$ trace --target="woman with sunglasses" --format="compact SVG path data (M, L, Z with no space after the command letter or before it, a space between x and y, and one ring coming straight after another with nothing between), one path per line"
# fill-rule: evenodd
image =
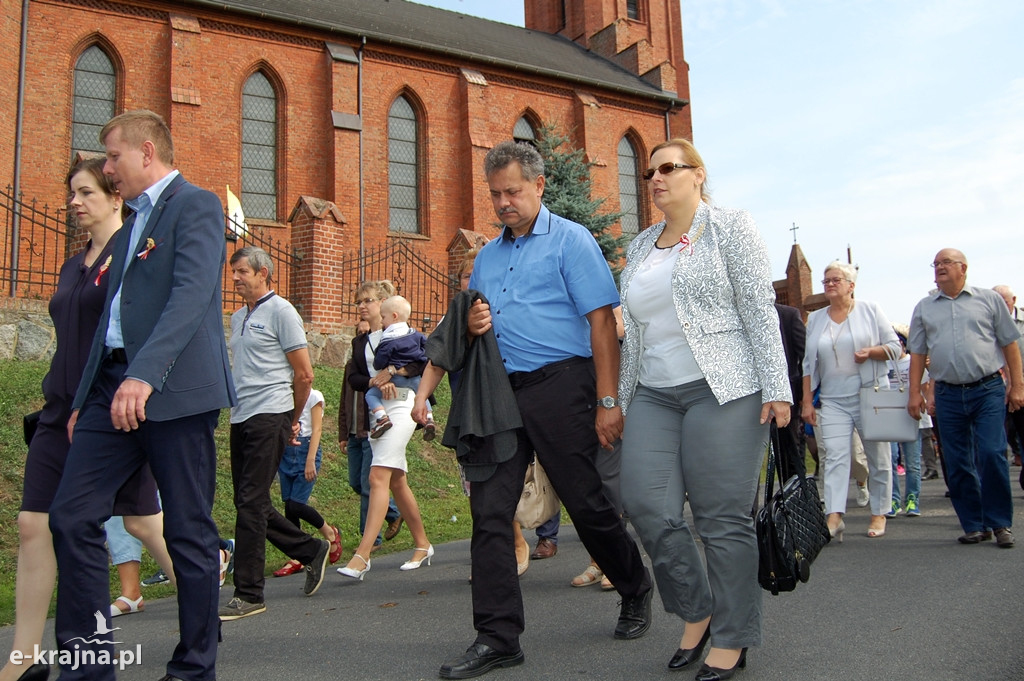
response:
M811 313L808 319L803 377L805 391L800 413L806 422L820 426L821 436L820 444L824 450L824 499L828 525L832 535L842 541L851 466L851 446L854 430L861 434L859 390L874 384L876 372L883 387L888 385L886 363L890 352L898 358L902 352L898 338L885 314L877 304L853 298L858 270L852 266L835 260L825 268L823 283L828 306ZM871 516L867 536L875 539L884 535L892 490L890 445L862 439L868 466L867 484ZM820 422L808 397L820 386Z
M758 550L751 510L773 417L781 428L789 424L791 395L767 251L749 213L710 206L704 162L689 140L673 139L654 147L649 168L642 174L666 219L642 232L631 244L620 281L625 332L619 391L625 422L620 479L622 502L649 555L664 607L684 621L680 646L667 665L674 671L692 667L699 661L710 639L710 650L695 678L699 681L726 679L745 666L747 648L761 644L761 591L757 581ZM686 500L705 549L706 567L683 512Z

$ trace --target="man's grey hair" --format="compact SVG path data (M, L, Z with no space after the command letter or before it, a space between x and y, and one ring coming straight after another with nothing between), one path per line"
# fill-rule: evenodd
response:
M246 246L236 251L230 258L230 265L234 265L243 258L247 259L249 265L255 273L264 268L267 268L267 283L270 284L273 279L274 264L271 258L267 252L260 248L255 246Z
M544 162L542 157L535 147L528 143L511 141L506 141L498 144L487 153L484 160L484 168L485 176L489 177L492 173L503 169L516 161L520 166L523 178L529 182L544 174Z

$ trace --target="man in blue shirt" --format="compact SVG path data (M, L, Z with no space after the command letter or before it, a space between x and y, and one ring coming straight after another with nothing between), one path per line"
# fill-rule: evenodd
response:
M471 507L474 524L472 544L472 593L476 641L463 655L442 665L441 678L460 679L478 676L493 668L519 664L525 659L518 643L525 624L512 532L512 522L527 467L535 451L589 552L623 597L615 638L640 638L650 626L652 585L638 549L603 490L595 462L601 446L609 450L622 433L623 417L616 398L619 366L619 348L612 308L620 302L613 277L592 234L584 227L551 213L541 202L544 188L544 163L538 151L526 143L503 142L486 154L485 172L495 213L505 226L500 236L485 245L477 257L469 288L480 291L490 303L475 302L468 316L467 332L477 337L492 329L523 420L514 457L499 464L490 479L472 482Z

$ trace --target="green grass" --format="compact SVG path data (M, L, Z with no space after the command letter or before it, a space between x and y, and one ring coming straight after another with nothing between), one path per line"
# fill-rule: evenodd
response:
M41 381L48 367L47 363L0 360L0 475L0 625L14 623L14 593L18 543L17 516L21 498L25 451L22 433L22 415L42 407ZM427 534L434 544L469 537L471 530L468 500L463 494L454 453L440 445L440 437L427 444L417 432L408 446L409 482L417 498ZM347 457L338 442L337 416L342 380L342 370L317 367L314 387L323 392L327 404L322 442L323 456L321 471L310 502L329 523L337 525L342 532L344 548L343 562L347 560L358 542L359 498L348 486ZM225 409L216 432L218 451L217 492L212 513L223 537L233 537L235 516L232 498L228 444L228 414ZM441 433L450 401L446 380L436 392L438 403L433 412ZM413 547L409 532L404 529L395 540L386 543L380 552L411 551ZM285 557L268 544L266 566L268 574L282 565ZM166 597L175 591L169 585L145 589L146 598ZM157 565L144 553L142 569L143 578L156 571ZM115 570L111 569L111 598L121 593ZM282 507L276 481L270 494L276 505Z

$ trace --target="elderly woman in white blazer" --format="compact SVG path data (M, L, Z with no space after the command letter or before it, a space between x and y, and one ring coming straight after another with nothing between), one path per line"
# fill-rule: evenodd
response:
M745 664L747 647L761 644L761 592L756 579L758 556L750 507L755 498L771 417L784 427L789 421L791 396L767 252L750 216L745 212L710 207L707 201L704 163L687 140L671 140L655 147L645 178L665 220L640 233L630 246L621 280L621 299L626 330L618 394L625 417L620 484L623 503L650 557L664 608L684 620L683 636L668 668L681 669L697 662L710 638L711 649L696 678L700 681L726 679ZM705 550L706 568L683 513L687 499Z
M804 389L801 412L804 421L820 427L825 452L824 469L824 499L830 532L842 542L851 464L851 445L854 429L861 435L859 389L874 384L876 371L883 386L887 386L887 347L898 356L901 352L900 343L888 319L876 303L854 299L857 271L852 265L835 261L826 266L823 285L830 306L812 312L808 319L803 373ZM873 538L885 535L885 513L889 511L892 487L890 443L863 440L869 473L867 483L871 515L867 535ZM820 386L821 405L819 424L812 403L813 393Z

